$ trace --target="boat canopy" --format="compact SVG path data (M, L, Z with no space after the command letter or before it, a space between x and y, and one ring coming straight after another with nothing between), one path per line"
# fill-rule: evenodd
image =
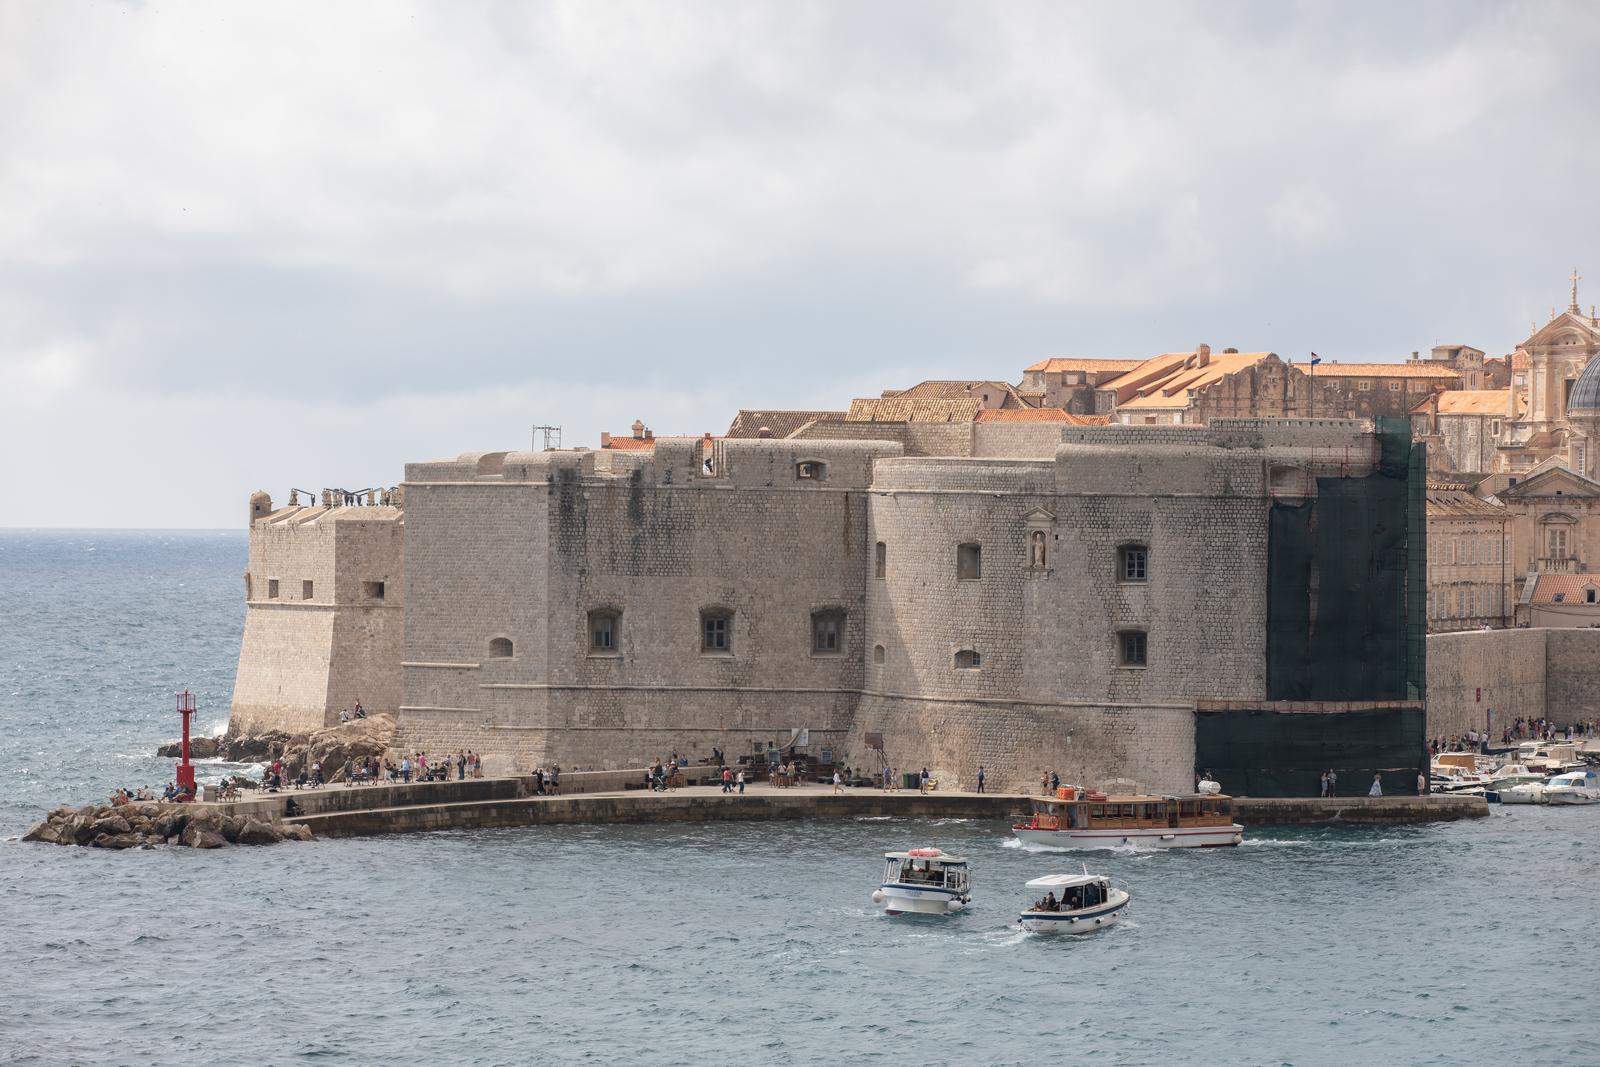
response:
M1080 887L1108 882L1108 876L1088 874L1052 874L1033 879L1024 884L1027 889L1063 889Z
M903 852L890 852L884 854L885 860L921 860L945 866L963 866L967 864L964 858L945 853L936 849L917 849Z

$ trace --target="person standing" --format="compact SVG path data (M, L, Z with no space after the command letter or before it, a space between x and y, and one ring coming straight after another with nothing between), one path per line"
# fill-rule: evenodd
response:
M836 769L833 774L833 792L837 794L842 792L842 776L839 770Z
M1380 797L1383 795L1381 781L1381 773L1375 773L1372 785L1369 791L1369 797Z
M1328 789L1328 796L1333 797L1337 797L1337 774L1335 770L1331 768L1327 771Z
M744 771L741 769L737 774L736 779L739 795L745 794L746 779Z
M977 770L976 778L977 786L977 793L982 794L985 792L985 772L984 768L981 764Z
M732 772L728 767L724 766L721 773L722 793L728 794L733 791L733 783Z
M929 777L930 778L928 769L925 767L920 771L919 786L919 794L926 794L928 790Z
M1049 794L1054 795L1060 786L1060 780L1057 772L1052 769L1049 773L1048 779L1049 785Z
M1417 775L1417 794L1420 796L1427 795L1428 791L1428 782L1427 777L1420 771Z
M1326 769L1320 776L1320 789L1319 796L1326 799L1329 795L1329 773Z

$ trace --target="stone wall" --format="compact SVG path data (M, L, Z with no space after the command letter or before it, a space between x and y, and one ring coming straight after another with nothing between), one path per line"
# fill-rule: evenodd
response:
M1428 642L1428 731L1431 736L1456 736L1470 729L1491 729L1495 735L1516 718L1548 718L1561 725L1579 719L1600 718L1600 629L1531 629L1527 628L1429 635ZM1487 712L1493 710L1492 727Z
M335 723L341 709L352 710L358 701L372 713L396 713L400 702L400 660L403 636L403 525L398 507L357 506L334 508L288 507L254 520L250 528L245 625L230 717L231 727L240 732L275 730L304 733ZM381 598L372 583L384 584Z

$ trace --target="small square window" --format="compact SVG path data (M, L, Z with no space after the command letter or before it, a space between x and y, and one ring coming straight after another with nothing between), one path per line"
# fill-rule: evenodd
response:
M979 543L964 543L958 546L957 559L957 579L962 580L976 580L981 579L982 571L982 549Z
M1147 665L1147 634L1143 631L1123 631L1118 634L1119 665L1124 666L1143 667Z
M1367 380L1360 380L1358 383L1358 391L1370 391L1372 387L1371 381Z
M363 596L370 600L383 600L385 596L385 581L363 581L362 586Z
M731 618L727 613L706 613L702 615L702 651L709 653L726 653L731 651Z
M269 599L277 599L279 596L279 580L275 578L268 578L268 586L267 595Z
M833 654L840 651L843 625L843 613L836 611L821 611L812 614L812 651L816 654Z
M1393 380L1388 383L1390 391L1400 391L1403 383L1398 380Z
M617 653L620 643L620 614L612 610L590 612L588 629L590 642L589 648L591 653L602 655Z
M812 480L819 481L825 478L825 464L819 461L803 461L796 464L796 476L798 480Z
M1148 548L1143 545L1125 545L1118 549L1118 579L1124 582L1146 582L1148 577Z
M314 584L313 580L303 580L302 585L302 600L309 601L314 599Z

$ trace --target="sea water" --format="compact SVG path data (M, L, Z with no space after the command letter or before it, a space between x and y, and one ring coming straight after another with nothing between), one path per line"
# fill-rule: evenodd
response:
M453 832L200 852L177 848L117 852L21 844L15 837L51 805L103 800L114 786L164 785L172 764L149 753L178 732L172 694L193 689L205 728L224 721L241 629L245 538L239 533L44 533L0 532L0 873L0 1063L412 1063L1353 1064L1594 1063L1592 939L1600 913L1594 880L1600 809L1495 808L1490 819L1403 829L1251 828L1239 849L1056 853L1021 849L999 821L883 819L799 823L562 827ZM974 906L951 918L885 918L870 902L885 850L933 844L972 860ZM1015 923L1026 879L1086 864L1132 892L1132 908L1115 928L1081 937L1024 934Z

